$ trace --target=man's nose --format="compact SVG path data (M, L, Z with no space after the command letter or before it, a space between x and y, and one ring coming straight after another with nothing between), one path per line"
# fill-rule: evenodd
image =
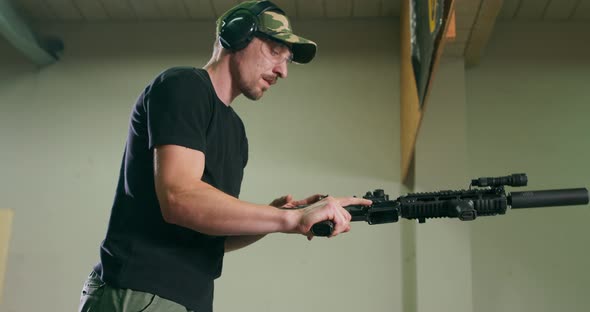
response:
M273 73L274 73L279 77L285 79L283 78L287 78L288 72L288 63L285 61L275 65L273 69Z

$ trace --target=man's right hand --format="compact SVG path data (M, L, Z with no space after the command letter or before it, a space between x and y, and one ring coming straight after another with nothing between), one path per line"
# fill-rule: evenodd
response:
M334 197L329 196L304 208L297 210L300 214L296 232L307 236L310 241L314 236L311 232L311 227L317 223L328 220L334 222L334 230L329 237L332 237L350 230L350 225L351 215L344 207L351 205L361 205L368 206L372 204L372 201L366 199L353 197L334 198Z

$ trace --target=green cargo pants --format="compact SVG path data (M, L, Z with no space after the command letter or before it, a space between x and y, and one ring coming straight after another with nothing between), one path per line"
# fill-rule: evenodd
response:
M111 287L103 282L93 270L84 284L80 300L79 312L169 312L191 312L181 305L153 294L127 289L120 289Z

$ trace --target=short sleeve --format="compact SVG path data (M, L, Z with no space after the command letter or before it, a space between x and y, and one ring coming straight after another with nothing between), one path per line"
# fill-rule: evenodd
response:
M153 84L147 95L146 105L148 125L149 145L150 149L160 145L170 144L183 146L189 148L206 152L206 137L207 129L213 114L212 104L209 87L199 76L187 70L179 73L162 74Z

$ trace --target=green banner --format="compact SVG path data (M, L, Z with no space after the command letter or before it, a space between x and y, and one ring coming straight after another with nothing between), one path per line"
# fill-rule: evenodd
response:
M410 24L411 52L412 62L420 106L423 106L426 91L431 74L432 64L436 50L437 39L442 25L445 0L410 0Z

